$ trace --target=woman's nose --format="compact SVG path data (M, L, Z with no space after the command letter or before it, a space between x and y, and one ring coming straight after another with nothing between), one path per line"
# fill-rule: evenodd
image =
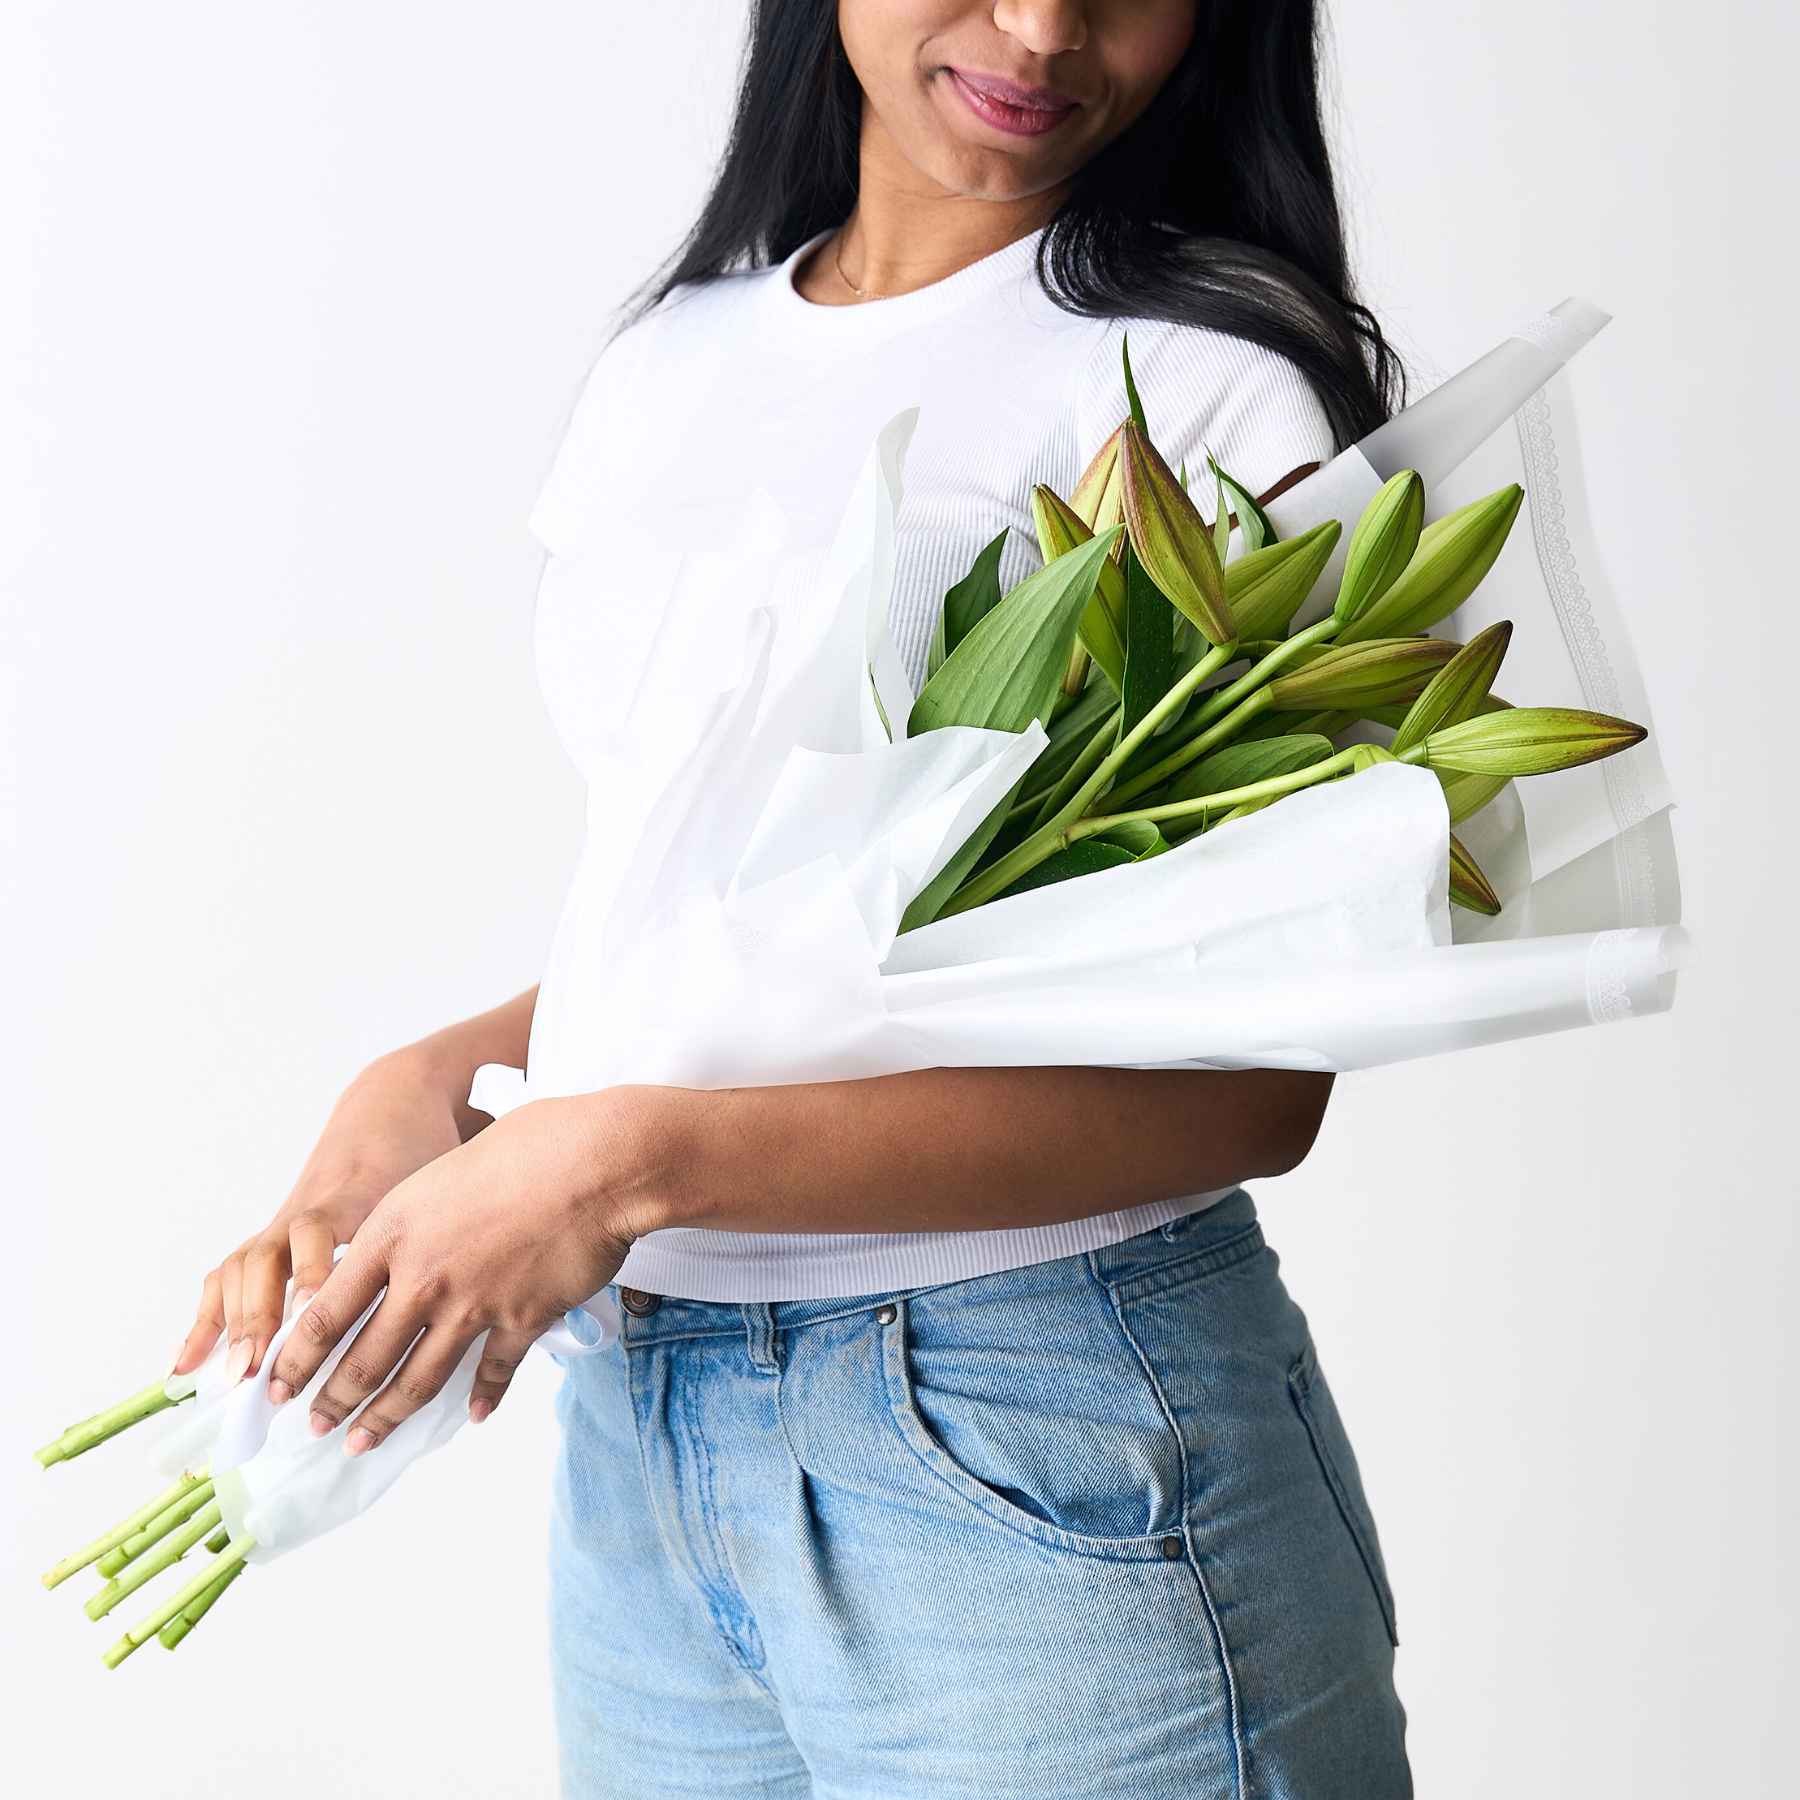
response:
M1082 0L997 0L993 10L993 20L997 28L1016 39L1035 54L1048 55L1080 49L1085 45L1087 35L1086 6Z

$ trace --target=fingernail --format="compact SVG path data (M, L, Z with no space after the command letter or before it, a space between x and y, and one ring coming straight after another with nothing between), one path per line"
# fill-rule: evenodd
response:
M346 1453L351 1456L360 1456L375 1445L376 1440L374 1434L366 1428L358 1426L351 1431L346 1442Z
M293 1398L293 1391L287 1382L278 1378L272 1378L268 1385L268 1396L272 1404L278 1406L283 1405Z
M478 1424L486 1420L494 1410L494 1402L487 1398L476 1398L471 1401L469 1411L471 1422Z
M254 1350L254 1341L248 1338L241 1338L231 1343L226 1370L228 1383L234 1385L242 1380L248 1369Z
M309 1287L303 1287L295 1290L292 1301L291 1316L296 1317L305 1310L315 1296L316 1290Z
M330 1434L335 1428L334 1422L326 1415L317 1410L309 1414L308 1422L309 1430L314 1437L322 1437Z
M178 1369L188 1347L185 1338L171 1360L169 1372L173 1375Z

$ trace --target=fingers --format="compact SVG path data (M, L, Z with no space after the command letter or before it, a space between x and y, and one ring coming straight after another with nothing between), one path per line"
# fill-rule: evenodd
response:
M430 1327L417 1339L391 1379L358 1415L346 1438L345 1451L353 1457L379 1446L405 1419L436 1398L461 1361L476 1333L455 1334L440 1327ZM357 1355L359 1345L354 1343L345 1361Z
M514 1376L535 1339L528 1335L496 1328L490 1332L480 1360L469 1404L469 1415L472 1422L480 1423L490 1416L505 1395Z
M386 1246L370 1245L359 1250L354 1246L336 1266L306 1308L297 1317L271 1373L268 1394L279 1405L303 1391L329 1355L385 1286L388 1278ZM415 1322L406 1340L401 1342L381 1373L385 1374L400 1357L418 1326ZM358 1343L376 1323L379 1311L358 1335ZM343 1417L342 1411L324 1427L330 1429ZM396 1308L392 1324L399 1324Z
M200 1301L194 1322L184 1340L171 1369L171 1374L185 1374L196 1368L211 1350L224 1328L225 1319L220 1271L215 1269L205 1277Z
M249 1353L244 1344L241 1327L243 1264L248 1242L225 1260L220 1267L225 1323L225 1333L230 1350L226 1370L228 1380L235 1382L244 1373Z
M290 1257L293 1283L293 1311L297 1313L303 1310L332 1273L334 1253L338 1242L337 1233L320 1213L306 1212L298 1215L291 1221L289 1232Z
M389 1379L402 1362L426 1321L421 1313L410 1309L391 1291L352 1339L311 1404L308 1425L316 1437L331 1432Z
M239 1289L239 1314L228 1373L242 1363L241 1374L253 1374L260 1366L269 1344L282 1324L283 1302L289 1271L289 1243L287 1230L277 1227L266 1231L251 1244L242 1259Z

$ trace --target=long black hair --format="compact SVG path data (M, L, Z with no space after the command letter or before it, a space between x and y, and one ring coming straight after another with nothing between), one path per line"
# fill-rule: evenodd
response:
M1375 319L1355 296L1318 93L1319 21L1316 0L1196 0L1196 31L1183 59L1141 118L1079 170L1038 246L1037 277L1056 305L1084 316L1157 319L1218 329L1282 353L1308 377L1342 447L1389 417L1404 395L1404 372ZM678 250L642 288L630 318L650 309L679 285L782 260L811 237L846 220L857 199L862 92L838 37L836 0L755 0L734 122L718 174L698 219Z

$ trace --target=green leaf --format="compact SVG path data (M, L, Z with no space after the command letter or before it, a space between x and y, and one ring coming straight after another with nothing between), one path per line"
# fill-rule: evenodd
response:
M898 930L903 933L930 922L974 869L983 852L1002 826L1018 788L1016 784L956 851L938 876L916 895L903 914Z
M1021 791L1025 796L1050 790L1074 762L1102 722L1118 705L1118 694L1108 680L1091 677L1087 687L1048 724L1049 745L1032 766Z
M1131 419L1145 439L1149 438L1148 426L1133 375L1128 351L1128 333L1121 332L1121 347L1124 382Z
M1093 594L1099 571L1120 529L1116 527L1055 559L1014 587L977 622L925 684L909 716L908 736L949 725L970 725L1019 732L1035 720L1050 719L1080 615Z
M1162 853L1170 847L1153 822L1133 820L1091 838L1083 839L1046 859L1008 886L998 898L1004 898L1092 873L1137 862Z
M1215 498L1215 511L1212 529L1215 554L1221 565L1225 564L1228 554L1230 535L1230 509L1222 477L1214 463L1216 493ZM1184 464L1182 486L1187 487Z
M1295 772L1325 759L1335 753L1331 740L1321 735L1305 734L1235 742L1225 746L1184 769L1161 790L1161 799L1171 803L1228 791Z
M1176 614L1128 544L1125 571L1127 621L1126 654L1119 733L1122 740L1168 692L1174 677L1173 627Z
M1238 481L1222 469L1209 453L1208 463L1222 489L1230 496L1237 519L1242 554L1254 552L1277 541L1275 529L1255 497ZM1224 561L1226 552L1221 545L1219 558Z
M947 657L1001 598L998 568L1007 533L1004 529L978 554L968 574L948 590L942 603L928 656L927 675L935 674Z

